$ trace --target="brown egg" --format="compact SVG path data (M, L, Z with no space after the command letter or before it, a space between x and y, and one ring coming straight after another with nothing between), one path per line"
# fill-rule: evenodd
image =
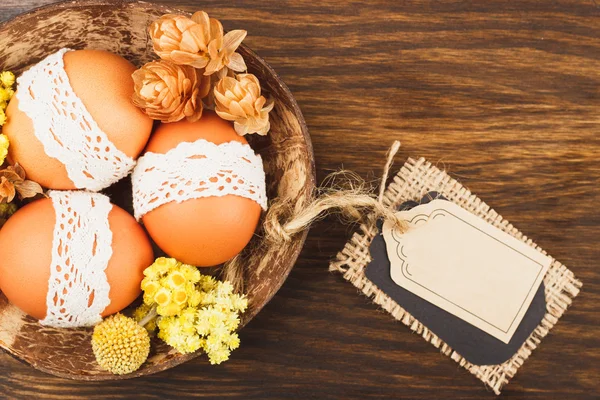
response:
M136 68L127 60L111 52L96 50L81 50L67 52L64 57L65 70L69 78L71 86L100 128L117 149L134 159L143 151L152 129L153 121L132 104L133 82L131 75ZM18 92L11 101L6 112L8 120L2 130L10 139L9 160L20 163L25 169L29 179L36 181L46 188L57 189L77 189L68 175L64 165L58 160L47 155L42 144L35 136L31 119L19 109Z
M216 266L234 257L248 244L258 224L261 212L261 205L250 199L234 195L227 195L220 197L209 197L189 200L179 203L173 202L162 205L144 215L142 220L151 237L164 252L184 263L199 266ZM205 111L201 119L193 123L185 121L174 123L162 124L157 128L148 145L147 152L151 152L164 154L182 142L192 142L202 139L218 144L233 141L248 143L244 138L236 134L232 124L222 119L212 112Z
M0 230L0 289L13 304L28 314L38 319L45 318L47 310L46 303L51 267L54 229L56 220L54 207L51 199L42 199L31 203L15 213ZM110 303L100 315L105 316L115 313L126 307L141 294L140 285L143 275L143 270L153 262L153 251L149 240L143 229L132 216L122 209L114 205L107 218L113 235L112 242L112 254L105 272L110 288L109 295Z

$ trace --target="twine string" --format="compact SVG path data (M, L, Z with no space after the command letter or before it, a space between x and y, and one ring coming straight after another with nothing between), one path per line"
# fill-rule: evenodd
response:
M394 210L383 204L384 193L387 180L393 160L400 147L400 141L395 141L387 152L382 178L380 184L378 196L359 178L352 179L348 178L349 174L343 171L330 174L325 181L334 183L329 187L321 188L318 195L305 206L300 208L295 207L295 199L285 198L278 198L270 206L263 223L263 237L259 246L265 246L275 248L292 240L295 235L305 230L313 223L334 213L351 222L372 221L382 218L393 222L401 233L407 230L406 222L397 217ZM231 282L234 287L239 291L243 290L244 272L244 255L240 254L225 264L223 270L223 278ZM255 247L246 250L248 252L267 250ZM343 177L341 186L335 184L339 177ZM256 274L260 274L265 265L261 265Z

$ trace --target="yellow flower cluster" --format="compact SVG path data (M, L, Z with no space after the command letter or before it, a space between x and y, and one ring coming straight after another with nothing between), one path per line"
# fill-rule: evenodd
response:
M144 271L145 278L142 280L141 287L144 292L144 304L148 306L156 305L159 316L172 316L180 314L186 307L197 307L200 302L202 295L200 291L196 288L196 284L201 280L201 275L196 267L180 263L174 259L161 257L157 259L153 264Z
M7 136L3 134L0 134L0 167L4 162L5 161L7 154L8 156L9 141ZM2 122L3 112L3 110L0 114L0 122Z
M144 272L145 277L141 285L144 292L144 303L136 312L135 319L139 321L155 306L159 316L154 327L150 323L145 327L151 331L158 327L158 337L183 354L203 349L207 354L211 364L219 364L228 359L231 351L239 347L240 341L235 331L239 325L239 314L244 312L248 306L247 297L233 293L233 286L228 282L220 282L211 277L200 274L197 268L166 258L160 258Z
M15 77L13 73L9 71L2 71L0 74L0 126L4 125L6 118L5 111L9 101L14 94L13 86L15 82ZM2 154L0 150L0 160L3 160ZM0 144L0 149L2 149L2 144ZM8 145L6 143L6 148Z
M5 112L9 101L14 94L13 86L15 82L15 77L13 73L9 71L2 71L0 74L0 126L4 125L7 119ZM4 163L5 159L8 154L9 140L4 134L0 134L0 166Z

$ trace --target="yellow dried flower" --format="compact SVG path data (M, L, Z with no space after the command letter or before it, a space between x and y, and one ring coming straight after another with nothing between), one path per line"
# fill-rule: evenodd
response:
M182 315L178 317L161 317L158 323L159 331L158 337L183 354L191 353L198 350L202 344L202 339L195 333L194 320L194 313L192 309L192 315Z
M222 363L223 362L228 360L230 356L230 350L224 346L223 346L206 353L209 355L209 360L212 365L217 365Z
M180 15L166 14L150 25L149 32L155 52L164 60L168 60L180 65L187 65L204 70L204 75L210 75L218 71L221 77L227 75L228 69L240 72L247 70L242 56L236 51L246 35L246 30L233 30L224 35L222 24L217 19L211 18L203 11L198 11L190 18Z
M188 303L190 307L197 307L200 303L203 297L201 292L197 290L195 290L190 293L188 300Z
M242 313L246 311L248 305L248 301L246 297L238 294L232 294L231 299L232 309L238 311Z
M183 308L179 305L175 303L170 303L165 305L157 307L157 313L161 316L174 316L178 314L181 310Z
M120 314L116 314L106 319L95 327L92 338L92 348L97 361L100 367L113 373L118 375L127 374L136 371L146 360L148 356L150 347L150 340L147 331L133 320Z
M153 298L154 302L158 305L161 306L165 306L171 303L172 299L172 295L170 290L164 287L160 287L156 292Z
M8 87L4 88L0 88L0 100L4 103L4 107L5 109L8 103L11 99L14 96L15 92L12 88Z
M233 286L230 282L226 281L222 281L224 282L219 282L217 286L216 295L220 297L229 296L233 293Z
M234 127L238 135L242 136L251 133L256 133L260 135L266 135L270 129L269 112L274 108L274 101L267 102L267 99L261 95L261 88L257 77L252 74L240 74L235 77L225 77L216 84L213 91L215 104L215 110L218 115L225 120L234 121Z
M222 341L228 346L230 350L234 350L238 348L239 348L240 342L239 336L235 333L231 333L226 337Z
M173 269L178 267L178 263L175 259L163 257L159 257L161 258L157 258L153 264L144 270L144 275L150 278L155 279Z
M142 282L142 283L141 287L144 292L143 296L143 300L144 304L149 306L153 304L154 302L154 297L156 293L160 287L159 283L155 281L150 281L146 283L144 283L145 278Z
M134 85L133 103L151 118L165 122L176 122L185 118L191 122L197 121L201 117L203 109L202 98L206 97L210 90L210 78L204 76L193 67L177 65L169 61L161 60L146 64L132 74Z
M176 270L169 273L166 278L168 286L173 289L184 287L187 280L185 276L184 276L182 272Z
M178 305L183 305L187 303L188 297L188 296L185 290L176 290L173 294L173 302Z
M3 134L0 134L0 166L3 164L8 154L8 150L10 142L7 136ZM0 127L5 122L6 118L4 113L5 112L0 110Z
M14 85L15 81L15 76L12 72L8 71L2 71L0 74L0 85L1 85L6 88L10 88Z
M235 331L238 327L240 322L239 317L236 313L232 313L228 314L226 319L224 323L230 331Z
M196 283L200 281L201 277L201 275L197 267L185 264L180 265L180 271L184 276L185 279L191 283Z

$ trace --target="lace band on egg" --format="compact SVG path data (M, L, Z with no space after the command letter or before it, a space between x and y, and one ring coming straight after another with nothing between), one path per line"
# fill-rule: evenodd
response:
M64 66L63 55L71 49L61 49L23 73L18 80L18 97L19 107L33 122L34 134L42 144L47 155L60 161L66 168L69 177L77 188L98 191L107 187L129 174L136 162L119 150L99 127L71 86Z
M236 142L229 142L217 145L202 139L192 143L184 142L165 154L147 153L139 159L132 175L134 215L138 220L146 213L164 204L171 202L182 202L186 200L215 196L236 195L248 198L255 201L266 211L267 205L264 170L261 157L255 153L249 145Z
M51 269L46 302L47 312L45 319L39 322L44 325L56 327L70 327L91 326L101 321L101 313L110 303L109 295L110 287L106 277L105 270L112 255L112 235L107 216L113 207L106 196L94 193L71 191L49 191L49 195L52 200L56 218L54 230Z

